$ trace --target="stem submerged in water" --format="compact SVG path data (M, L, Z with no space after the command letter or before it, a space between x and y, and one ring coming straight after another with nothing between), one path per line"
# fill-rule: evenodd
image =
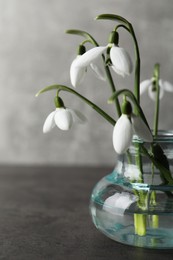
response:
M143 214L134 214L134 220L135 234L139 235L140 236L145 236L146 234L146 218L147 216Z

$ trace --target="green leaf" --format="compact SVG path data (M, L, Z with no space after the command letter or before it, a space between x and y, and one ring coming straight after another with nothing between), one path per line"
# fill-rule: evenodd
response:
M153 144L152 149L152 151L155 161L163 166L164 167L160 169L160 174L162 181L166 182L167 183L168 183L173 181L172 176L170 172L169 164L168 160L159 144Z
M119 21L125 23L123 24L129 25L130 23L123 17L118 15L112 14L102 14L100 15L99 15L94 19L99 20L103 20L101 19L108 20Z
M142 151L151 161L154 165L160 172L161 177L164 178L164 182L165 180L167 184L172 185L173 185L173 179L169 169L169 166L167 162L167 158L163 157L165 156L163 153L162 148L157 145L156 146L154 150L156 151L152 152L148 152L148 150L142 145L141 144ZM163 163L162 161L163 159Z
M83 37L89 42L96 46L100 46L99 45L93 37L88 33L84 31L80 30L72 29L68 29L70 30L66 30L67 35L68 34L71 34L81 36Z
M41 94L48 91L53 90L60 90L61 87L63 87L63 85L53 85L46 87L40 90L35 96L37 97Z

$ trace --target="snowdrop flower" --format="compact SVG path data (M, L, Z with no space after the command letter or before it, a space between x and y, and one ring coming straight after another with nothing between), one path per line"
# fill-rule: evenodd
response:
M123 192L119 193L115 193L115 194L111 196L106 199L103 206L103 210L105 210L107 212L118 215L124 215L124 211L130 207L130 205L138 200L138 198L134 195L127 192Z
M139 169L136 165L127 164L125 165L125 169L124 176L129 179L131 180L129 181L139 181L141 173Z
M97 59L93 62L91 62L85 65L81 66L79 66L79 62L81 57L83 57L86 51L84 46L80 44L78 54L77 56L72 63L70 69L70 77L72 85L75 87L81 83L82 82L87 71L87 67L90 65L91 68L93 72L94 72L98 79L106 81L105 80L105 75L103 71L100 67L99 65L101 61L102 60ZM98 60L100 61L98 64Z
M85 68L96 60L110 47L110 56L111 66L114 71L118 74L124 77L125 75L129 75L132 72L133 68L132 62L130 57L126 50L123 48L119 47L114 44L111 45L95 47L91 49L85 53L80 57L77 60L75 65L78 69L79 71Z
M120 118L118 119L116 124L115 125L113 132L113 145L115 150L118 154L122 154L123 153L128 149L131 144L133 133L132 125L130 119L126 114L122 114Z
M90 65L93 68L92 64L96 62L106 50L109 57L109 62L113 70L118 74L124 77L125 75L129 75L132 71L133 69L133 65L131 59L129 55L125 49L118 46L117 33L118 32L113 32L111 38L108 45L106 46L100 46L92 48L76 59L75 64L72 65L75 66L75 70L77 70L77 74L81 75L84 69ZM71 75L72 83L76 77L74 72L72 71L71 70ZM95 71L99 76L99 78L102 78L102 73L97 73L97 68ZM72 69L73 70L73 66Z
M68 130L72 127L73 123L78 122L76 123L81 123L81 124L86 121L85 117L78 111L66 108L56 108L55 111L51 112L46 119L43 128L43 133L46 133L52 130L54 128L55 124L59 129L64 130Z
M145 141L148 142L152 142L153 138L150 130L148 127L141 118L140 116L137 116L132 113L131 103L125 100L123 105L122 108L122 114L115 124L113 132L113 145L115 150L118 154L122 154L128 149L131 144L133 135L134 133L136 134Z
M55 101L56 107L55 111L51 112L47 117L44 123L43 128L43 133L46 133L50 131L56 126L60 129L63 130L68 130L72 127L73 123L77 123L81 124L85 122L86 120L85 116L78 111L67 108L64 107L63 102L59 97L56 97Z
M131 74L133 69L133 65L130 57L127 51L123 48L121 48L113 44L110 51L110 57L112 64L112 69L118 74L124 77L124 76L129 75Z
M148 91L148 94L151 99L155 101L156 97L156 89L153 85L154 79L149 79L142 81L140 85L140 93L141 95L147 91ZM173 92L173 86L170 82L162 80L161 78L159 81L159 88L160 86L159 92L160 90L159 95L159 99L162 99L164 95L165 90L166 91L169 92Z

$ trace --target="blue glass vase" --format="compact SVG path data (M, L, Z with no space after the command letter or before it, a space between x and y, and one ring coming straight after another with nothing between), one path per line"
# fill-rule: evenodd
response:
M173 132L162 132L154 140L152 148L150 144L143 144L140 139L134 136L133 143L127 153L119 157L112 173L101 179L96 185L92 192L90 204L90 210L93 222L97 229L110 238L121 243L133 246L160 249L166 249L173 248L173 185L172 181L173 171ZM145 145L146 149L151 156L154 152L155 158L154 164L141 148L141 145ZM163 175L166 174L166 179Z

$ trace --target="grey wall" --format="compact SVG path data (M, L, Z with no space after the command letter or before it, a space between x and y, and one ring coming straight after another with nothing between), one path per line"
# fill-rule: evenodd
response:
M81 126L76 126L68 132L63 132L57 129L46 135L42 134L42 126L46 117L54 108L53 102L54 92L43 95L36 99L35 94L38 90L48 85L56 83L70 85L69 76L70 65L75 55L77 45L82 40L78 37L63 34L67 28L76 28L86 30L95 36L101 44L106 44L108 34L114 26L114 22L104 21L94 21L93 19L97 14L106 13L116 13L124 16L132 22L136 32L140 47L142 64L141 79L150 77L155 62L161 62L161 74L163 78L173 82L173 75L172 71L173 65L173 4L172 0L86 0L0 0L0 126L1 132L0 145L0 163L42 163L65 164L114 164L115 154L112 145L112 127L108 124L90 108L75 97L63 94L64 100L67 106L81 110L88 117L88 123ZM85 81L77 90L91 99L114 116L114 107L106 104L106 100L111 94L107 86L94 77L89 71ZM173 96L166 94L162 102L160 128L173 128L172 111L173 106L172 101ZM145 94L142 99L142 104L151 125L153 104ZM131 88L133 81L132 77L123 79L114 75L115 80L119 87ZM121 43L133 55L132 41L128 35L122 32Z

